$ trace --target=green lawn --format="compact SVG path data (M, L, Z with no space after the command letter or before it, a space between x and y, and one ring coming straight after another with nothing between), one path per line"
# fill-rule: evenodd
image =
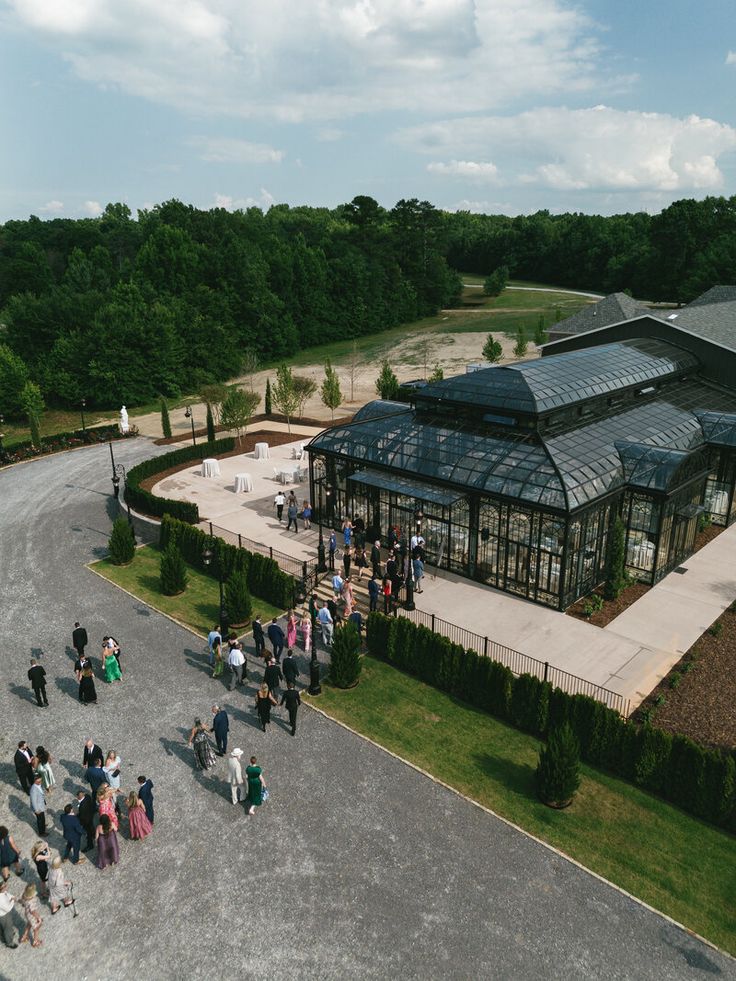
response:
M90 564L91 568L115 584L123 588L148 605L180 621L202 636L206 636L219 617L219 587L216 580L188 566L189 581L184 594L172 597L163 595L159 589L160 550L154 546L144 546L136 550L136 555L130 566L115 566L107 558ZM260 613L265 622L284 612L268 603L253 596L253 614Z
M736 840L619 780L584 766L580 791L571 808L559 812L543 806L534 795L534 775L540 742L449 696L426 685L373 658L365 658L361 683L349 692L323 686L323 695L313 701L318 707L538 837L732 953L736 953L736 926L733 913L735 890Z

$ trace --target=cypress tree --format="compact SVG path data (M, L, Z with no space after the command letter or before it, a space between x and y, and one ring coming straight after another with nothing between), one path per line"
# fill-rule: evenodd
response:
M210 404L208 402L206 409L206 420L207 440L211 442L215 440L216 436L213 416Z
M580 784L580 755L579 746L569 725L565 723L560 727L551 731L549 735L547 745L541 748L536 775L537 794L543 802L553 807L565 807L571 802Z
M185 590L187 583L187 575L185 562L177 546L172 541L161 554L160 565L160 586L162 594L170 596L177 595Z
M116 565L127 565L133 560L135 553L135 538L132 529L125 518L119 517L114 522L108 545L111 561Z
M332 684L339 688L351 688L358 682L362 667L360 655L360 638L354 623L348 622L336 628L334 634L330 660L329 679Z
M225 605L230 617L231 625L244 625L250 618L252 613L252 598L248 588L247 573L242 570L235 570L225 585Z
M272 413L272 397L271 392L270 379L267 379L266 386L264 404L264 411L266 416L270 416Z
M168 406L165 398L161 397L160 402L161 420L162 432L164 438L170 438L172 435Z

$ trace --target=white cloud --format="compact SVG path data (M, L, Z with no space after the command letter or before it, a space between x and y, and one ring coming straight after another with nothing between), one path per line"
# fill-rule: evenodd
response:
M231 138L210 138L202 136L197 136L188 141L189 145L197 149L202 160L219 163L251 164L278 163L284 158L284 152L263 144L248 142L244 140Z
M219 193L215 193L213 207L218 208L223 208L230 211L245 209L252 207L257 207L264 211L268 210L275 202L273 195L266 188L261 188L259 197L255 197L235 198L232 196Z
M479 162L460 160L452 160L446 163L436 162L428 164L427 171L433 174L443 176L456 176L487 184L494 184L498 182L498 168L491 162Z
M479 180L487 171L492 183L536 185L562 190L628 190L683 191L721 188L724 179L717 160L736 149L736 128L696 116L680 118L665 114L615 110L601 105L587 109L572 110L561 107L538 108L513 116L469 117L421 125L396 134L398 141L416 151L439 156L443 153L464 154L463 161L433 162L427 168L431 173ZM482 163L492 156L494 164Z
M345 135L344 131L336 127L323 127L318 130L316 134L316 138L318 142L336 142L342 140Z
M727 54L725 63L728 65L732 64L736 64L736 52L729 50Z
M94 218L100 216L103 212L103 208L99 202L91 200L84 201L84 211L90 216Z
M40 213L53 214L57 214L64 210L64 203L57 200L51 200L39 208Z
M608 83L601 77L598 29L573 0L302 0L297 4L288 0L121 0L5 0L17 24L61 50L80 78L195 113L300 120L331 120L355 113L394 110L453 112L461 104L467 112L486 110L526 97L585 90Z
M468 212L478 214L499 214L516 215L517 209L509 202L502 202L483 200L476 200L462 199L449 206L446 206L444 210L451 212Z

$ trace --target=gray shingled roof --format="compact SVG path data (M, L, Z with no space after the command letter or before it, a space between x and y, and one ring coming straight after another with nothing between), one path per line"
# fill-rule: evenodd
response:
M736 298L729 302L712 303L693 305L669 312L659 311L659 317L677 327L710 340L736 351Z
M550 326L550 333L570 335L581 333L607 326L645 314L650 314L651 310L626 294L620 292L608 295L596 303L588 305L570 317Z
M687 305L688 309L698 306L702 306L736 301L736 286L720 285L715 285Z

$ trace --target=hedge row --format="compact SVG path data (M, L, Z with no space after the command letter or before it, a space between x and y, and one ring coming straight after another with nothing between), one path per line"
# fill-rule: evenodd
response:
M460 646L405 617L392 618L372 612L367 619L367 642L369 651L432 685L449 692L522 730L543 738L550 729L568 721L579 742L582 759L661 796L698 817L736 832L736 756L705 748L683 736L675 736L647 725L638 726L598 701L585 695L571 695L526 673L516 678L506 666Z
M171 500L154 495L140 486L141 481L183 463L230 452L234 449L234 438L228 437L208 442L194 444L144 461L131 469L127 474L125 496L126 502L134 509L144 514L157 517L168 514L191 524L196 524L199 520L198 506L192 502Z
M160 547L164 550L169 543L174 542L187 562L207 574L216 575L218 568L222 570L224 580L228 580L234 571L243 571L246 575L250 593L284 610L293 606L296 590L296 582L293 577L283 572L273 559L229 544L219 538L212 539L202 530L167 514L162 519L160 534ZM203 553L208 546L213 550L213 556L209 567L204 564Z
M121 433L117 424L108 424L102 426L90 427L85 430L79 430L63 432L41 437L41 447L34 446L31 440L20 441L13 444L1 454L4 458L1 462L10 463L79 446L96 444L116 439L132 437L135 433L125 434Z

